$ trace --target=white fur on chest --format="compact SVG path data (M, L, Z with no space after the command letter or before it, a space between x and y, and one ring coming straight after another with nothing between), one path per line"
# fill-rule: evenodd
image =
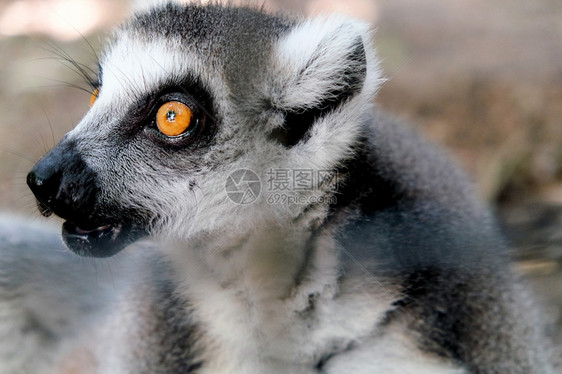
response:
M312 239L308 234L289 230L271 231L259 234L253 234L240 241L239 245L226 247L215 241L205 241L212 248L183 250L181 257L176 246L173 250L175 261L181 270L181 279L186 295L194 309L194 316L199 322L206 338L203 373L316 373L315 365L326 355L341 354L353 345L359 345L377 331L377 325L391 307L393 296L387 292L374 293L371 286L361 280L352 278L340 281L336 246L329 234ZM306 259L308 249L310 258Z
M337 247L329 234L312 239L306 235L293 232L269 232L241 240L238 246L227 248L218 241L205 241L216 248L213 252L191 247L178 256L178 247L173 248L175 264L181 271L178 289L182 289L191 306L193 319L201 333L197 342L204 364L198 373L207 374L316 374L320 372L328 374L366 373L405 374L463 374L462 369L420 351L412 335L404 324L380 330L380 322L391 308L396 296L393 290L384 289L373 277L347 274L343 279L338 268ZM97 351L100 362L99 373L134 373L131 367L134 357L134 345L151 344L138 336L136 324L147 313L137 310L133 311L124 303L116 318L106 327L107 343ZM300 276L306 251L304 244L308 242L312 248L304 274ZM329 357L321 369L316 368L321 359Z

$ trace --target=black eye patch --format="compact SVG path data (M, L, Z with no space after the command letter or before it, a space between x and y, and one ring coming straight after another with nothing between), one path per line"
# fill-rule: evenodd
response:
M120 142L142 135L147 137L162 146L169 146L173 148L181 148L191 141L198 142L209 140L214 133L216 118L212 97L199 81L195 79L187 79L182 82L166 82L157 89L144 95L128 106L123 117L119 119L119 130L115 134L115 139ZM186 104L194 114L194 123L198 126L193 126L190 131L183 136L172 139L163 135L157 131L156 116L158 110L165 102L176 101Z

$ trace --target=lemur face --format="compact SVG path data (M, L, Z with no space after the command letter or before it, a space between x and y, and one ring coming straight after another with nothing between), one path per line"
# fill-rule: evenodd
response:
M307 205L283 206L268 204L266 190L253 205L236 204L228 198L224 187L229 175L239 169L250 169L264 181L266 173L273 168L332 169L344 158L361 132L361 119L379 82L377 67L369 47L369 30L364 24L340 18L326 18L300 24L248 9L168 5L135 18L119 30L100 63L99 88L92 97L92 107L78 125L52 150L37 163L28 176L28 182L44 214L54 213L65 219L63 238L70 249L83 256L111 256L142 235L158 235L187 240L195 234L223 230L241 232L269 219L294 219L307 209Z

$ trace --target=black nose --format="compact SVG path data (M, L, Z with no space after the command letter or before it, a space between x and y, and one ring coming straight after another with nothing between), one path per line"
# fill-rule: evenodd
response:
M34 166L27 176L27 184L37 199L40 212L45 216L49 216L52 212L52 207L57 197L60 187L62 174L57 167L42 160Z
M60 143L42 158L30 171L27 176L27 184L37 199L39 211L46 216L53 213L64 219L71 221L76 224L86 225L85 221L93 221L90 217L96 208L98 191L95 173L86 165L74 143L63 139Z

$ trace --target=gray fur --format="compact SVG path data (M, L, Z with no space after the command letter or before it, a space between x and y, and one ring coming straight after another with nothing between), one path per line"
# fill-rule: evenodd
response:
M44 368L53 365L54 358L58 357L61 343L79 334L81 330L88 327L95 316L102 312L107 304L111 304L113 280L108 265L76 257L66 251L60 239L59 228L53 226L16 218L12 216L2 215L0 219L0 247L2 251L2 258L0 262L0 342L0 373L29 373L44 372Z
M411 373L551 373L545 342L540 337L532 306L510 271L505 244L489 211L475 198L467 178L436 149L396 121L380 114L371 102L382 81L367 24L337 16L310 20L292 20L247 8L167 5L136 16L117 31L101 62L99 98L79 124L29 172L28 182L46 212L52 211L66 220L63 236L69 248L81 256L109 257L146 234L154 241L134 244L119 255L93 263L110 269L110 273L93 271L92 265L44 247L60 247L52 233L40 234L38 241L3 245L7 260L0 261L2 303L10 306L10 316L45 309L45 318L37 317L31 339L43 339L43 330L56 337L21 354L26 358L38 350L57 371L71 371L73 357L83 357L80 369L88 373ZM299 203L275 202L275 192L265 188L271 169L327 171L338 176L338 184L325 184L316 178L312 190L291 191ZM197 127L175 138L164 137L154 126L155 109L170 99L191 105ZM223 190L228 175L239 169L250 169L262 179L262 193L253 204L234 204ZM14 290L32 282L11 266L20 258L12 248L22 246L45 272L39 290L12 297ZM53 324L50 320L66 303L63 324ZM67 276L65 286L52 291L50 286ZM61 302L44 304L36 293ZM29 230L17 225L15 233Z

